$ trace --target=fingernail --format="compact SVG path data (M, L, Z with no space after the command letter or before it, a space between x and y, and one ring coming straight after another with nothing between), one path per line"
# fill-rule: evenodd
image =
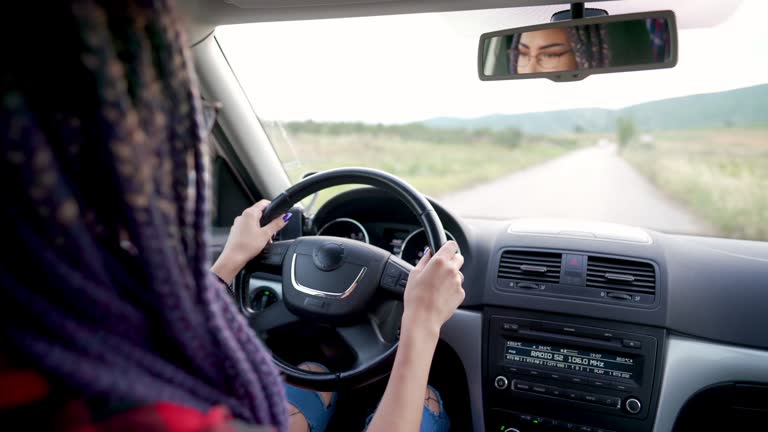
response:
M288 222L291 218L292 217L292 213L287 213L283 215L282 218L284 222Z
M423 255L427 255L430 251L430 248L429 247L425 247L424 252L423 250Z

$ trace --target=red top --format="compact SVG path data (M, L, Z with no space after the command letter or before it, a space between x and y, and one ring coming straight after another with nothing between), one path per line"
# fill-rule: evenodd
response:
M274 428L248 425L233 418L228 409L223 406L214 406L206 412L169 402L158 402L147 405L137 406L128 404L118 407L113 404L107 407L96 407L84 400L72 399L68 400L59 395L44 376L32 370L8 368L0 360L0 424L13 425L26 430L54 430L72 432L135 431L160 432L274 432Z

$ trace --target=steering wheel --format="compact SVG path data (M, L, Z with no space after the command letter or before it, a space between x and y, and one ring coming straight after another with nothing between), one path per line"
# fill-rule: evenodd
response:
M360 386L386 376L391 368L399 342L386 343L372 326L366 313L376 307L376 293L384 292L397 299L402 299L408 276L413 266L383 249L352 239L323 236L313 236L272 243L257 257L248 263L235 279L235 297L241 311L247 318L252 329L260 335L277 328L302 321L332 326L354 352L356 359L351 369L341 372L316 373L303 370L273 356L273 362L290 383L318 390L332 390ZM439 217L427 199L405 181L383 171L364 168L340 168L317 173L297 183L275 198L265 210L261 220L262 226L288 211L298 202L314 193L330 187L348 184L363 184L389 191L400 199L418 219L426 234L431 251L437 251L446 241L446 235ZM256 272L278 273L282 275L283 299L255 314L248 306L250 275Z

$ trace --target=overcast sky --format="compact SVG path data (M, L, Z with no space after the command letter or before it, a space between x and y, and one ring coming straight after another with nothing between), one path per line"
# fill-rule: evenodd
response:
M216 34L260 118L272 120L360 121L374 123L395 123L417 121L439 116L474 117L490 114L544 111L583 107L617 108L651 100L730 89L768 82L768 0L745 0L726 22L713 28L682 30L679 35L679 64L673 69L593 76L577 83L555 83L545 80L482 82L477 77L476 62L478 37L482 33L499 29L540 23L530 18L536 11L515 10L462 12L294 22L250 24L219 28Z

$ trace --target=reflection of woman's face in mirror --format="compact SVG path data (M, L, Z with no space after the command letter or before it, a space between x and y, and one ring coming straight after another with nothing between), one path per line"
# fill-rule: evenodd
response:
M517 73L522 74L545 72L576 70L578 67L567 32L565 28L556 28L523 33L520 37L520 41L518 46Z

